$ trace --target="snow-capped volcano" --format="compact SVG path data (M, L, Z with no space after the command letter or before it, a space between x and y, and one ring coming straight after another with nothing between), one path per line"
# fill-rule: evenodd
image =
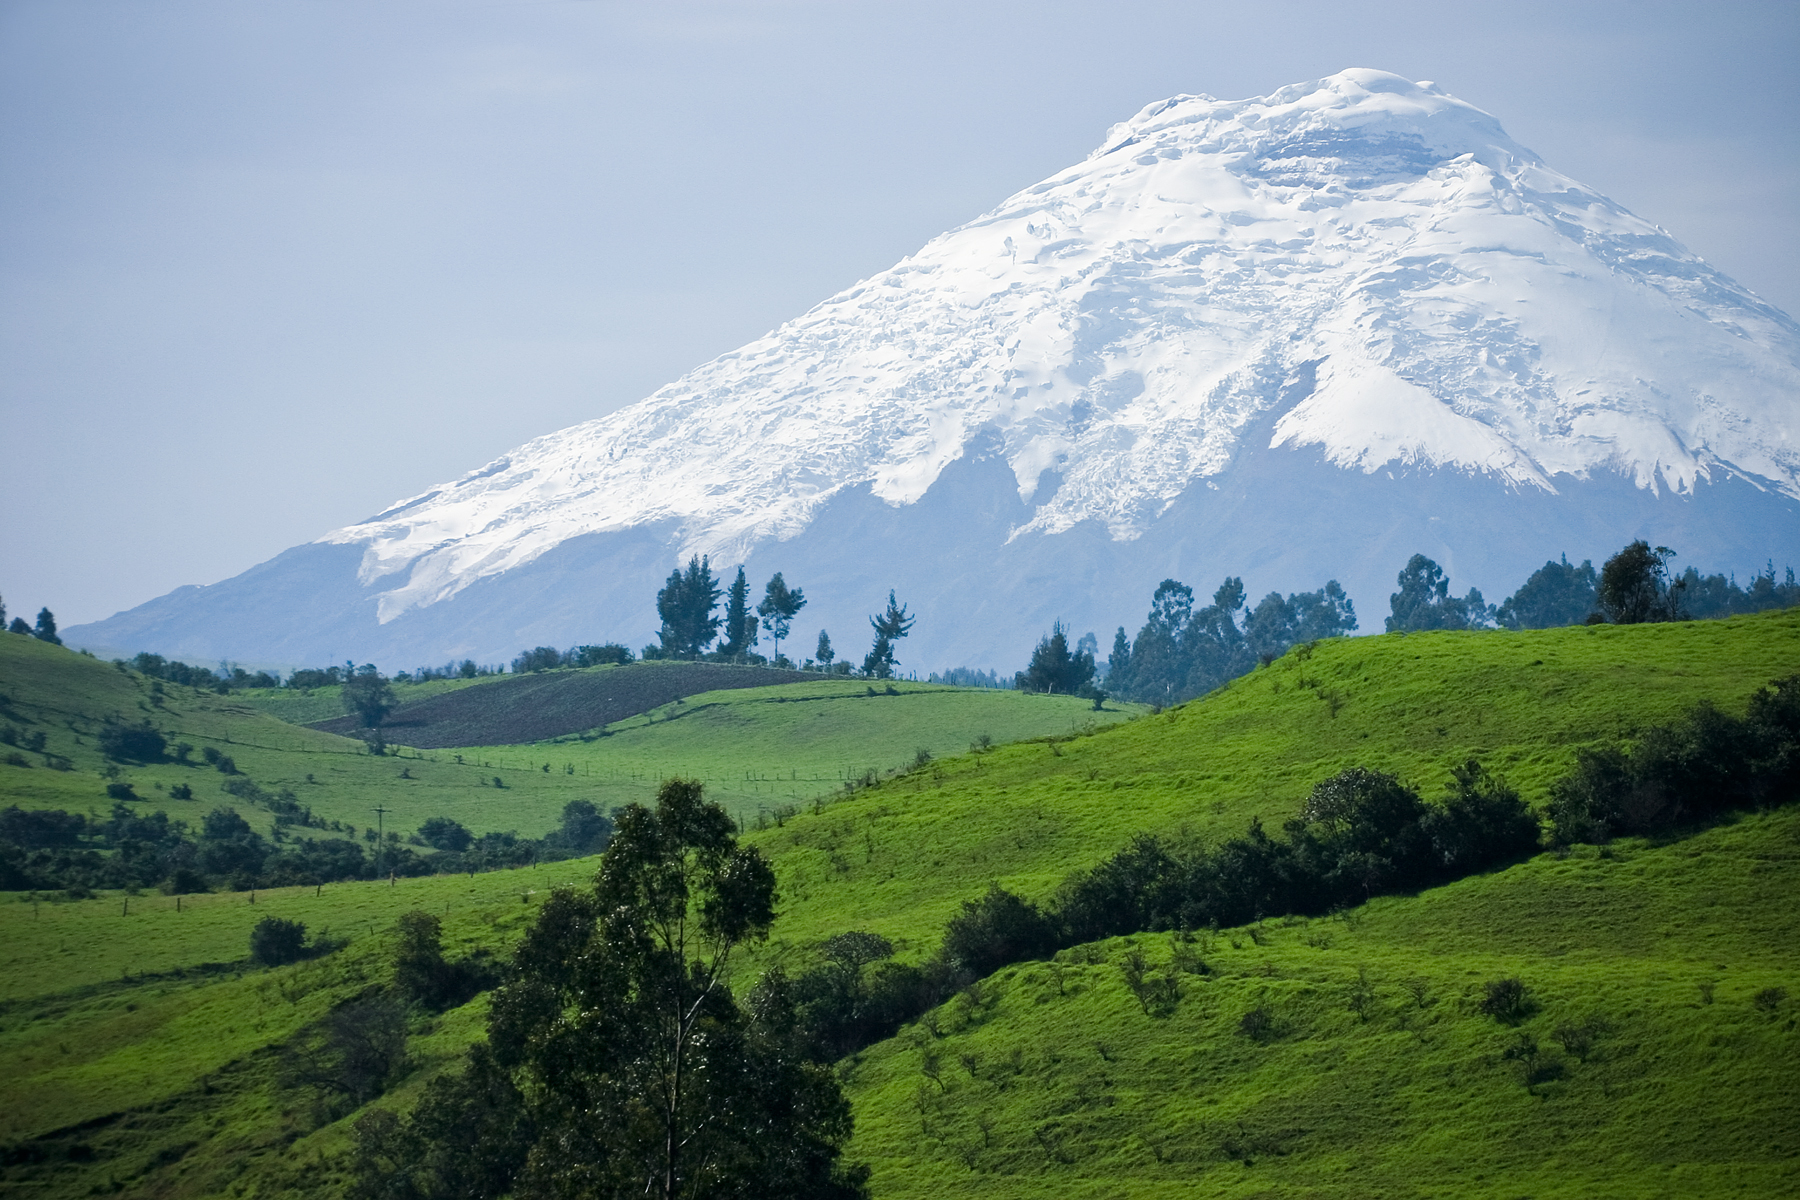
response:
M1703 262L1663 231L1541 162L1486 113L1436 88L1375 70L1353 70L1242 102L1178 95L1112 128L1091 155L743 348L705 364L636 405L532 441L476 471L319 540L356 552L355 633L331 635L368 648L412 643L377 631L582 540L654 531L655 554L634 551L631 570L651 578L692 552L724 564L789 556L827 562L821 515L857 496L915 509L954 464L1003 464L1016 496L973 523L950 516L916 540L946 548L980 536L992 561L1086 530L1132 580L1190 561L1195 580L1277 560L1238 519L1229 538L1151 538L1184 495L1236 490L1244 515L1273 510L1253 494L1269 472L1246 465L1287 450L1281 461L1350 475L1486 482L1481 505L1559 497L1585 482L1627 483L1639 512L1596 546L1546 543L1525 556L1602 552L1637 532L1657 500L1731 482L1768 529L1747 531L1752 553L1787 553L1800 527L1786 528L1800 494L1800 326ZM512 646L528 634L518 623L487 636L446 617L426 623L443 644ZM1049 611L1118 611L1105 622L1133 624L1144 598L1130 591L1105 607L1089 595ZM645 635L654 587L600 624ZM1250 579L1251 586L1301 586L1362 568L1313 557L1319 579ZM1321 544L1356 553L1355 522L1336 512ZM117 642L131 613L89 629L91 639ZM1393 518L1364 512L1366 529L1393 532ZM1519 580L1479 579L1501 595Z

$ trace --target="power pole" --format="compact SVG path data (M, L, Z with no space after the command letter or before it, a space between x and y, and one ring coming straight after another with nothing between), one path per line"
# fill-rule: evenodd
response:
M378 830L377 849L375 859L375 874L378 879L382 852L384 845L384 818L386 813L393 810L378 805L374 810L378 818Z

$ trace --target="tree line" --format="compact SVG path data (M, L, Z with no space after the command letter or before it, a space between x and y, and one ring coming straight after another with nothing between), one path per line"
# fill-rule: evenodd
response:
M33 636L40 640L56 645L63 644L58 634L56 619L47 606L41 608L37 616L35 626L25 621L23 617L14 617L9 625L6 620L7 612L4 598L0 596L0 628L13 634Z
M1242 579L1228 576L1205 607L1195 608L1192 588L1168 578L1153 593L1149 612L1134 641L1119 626L1108 658L1101 664L1093 634L1086 634L1072 650L1060 621L1039 642L1026 669L1014 677L1013 685L1022 690L1089 696L1164 705L1190 700L1285 654L1293 645L1349 634L1359 627L1353 603L1334 579L1315 592L1282 595L1274 591L1249 608ZM1515 593L1496 606L1488 603L1476 587L1458 597L1439 563L1415 553L1398 574L1384 626L1387 632L1546 628L1579 624L1624 624L1718 618L1800 605L1800 587L1791 568L1779 579L1772 563L1745 586L1722 574L1703 575L1694 567L1675 575L1668 566L1677 552L1636 539L1595 569L1589 560L1573 566L1565 556L1534 571Z

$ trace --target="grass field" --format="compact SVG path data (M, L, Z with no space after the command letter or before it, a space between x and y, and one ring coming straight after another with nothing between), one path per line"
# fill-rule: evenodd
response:
M1112 940L1005 970L934 1014L938 1037L917 1026L846 1067L859 1127L851 1152L874 1166L877 1197L1530 1197L1775 1196L1800 1192L1800 966L1794 947L1800 936L1800 813L1788 810L1657 847L1637 840L1534 861L1410 897L1381 899L1339 917L1201 934L1190 947L1208 973L1179 972L1179 1004L1147 1014L1126 984L1123 963L1136 950L1157 970L1169 967L1175 945L1167 934ZM1478 1012L1485 982L1510 976L1529 986L1537 1011L1514 1026ZM1571 1052L1556 1035L1575 1026Z
M1625 627L1582 627L1526 633L1444 633L1340 639L1297 651L1211 695L1158 715L1071 740L1028 742L934 764L753 838L774 858L787 904L775 952L783 953L848 929L865 929L894 939L907 957L933 951L948 917L993 881L1041 900L1071 871L1096 863L1141 830L1208 839L1240 834L1254 817L1278 831L1317 781L1353 764L1389 771L1434 797L1447 786L1450 768L1472 756L1506 776L1536 806L1582 745L1615 744L1636 729L1673 718L1703 697L1740 713L1750 694L1773 678L1800 672L1800 610L1723 621Z
M611 727L601 736L555 743L422 751L401 747L395 756L370 756L362 742L275 720L266 700L211 694L155 682L28 637L0 637L0 693L10 698L0 723L47 735L46 754L20 753L31 766L0 765L0 805L105 812L106 764L94 742L105 719L149 720L170 739L194 745L193 762L113 766L147 804L192 822L214 804L244 805L221 791L225 778L199 761L206 746L231 756L241 771L270 791L288 787L321 818L369 828L377 805L387 808L386 829L408 832L431 816L451 816L478 833L504 829L536 837L555 825L565 802L583 798L607 807L650 799L660 778L676 773L697 777L742 821L754 821L759 811L806 803L867 771L885 772L910 764L921 747L939 755L959 751L983 734L997 743L1119 721L1144 709L1114 705L1097 714L1080 699L903 683L872 697L866 684L825 681L693 695ZM193 801L171 801L166 792L180 782L193 788ZM418 687L491 686L479 681L435 681ZM247 809L245 816L267 832L272 815Z
M1166 935L1119 939L1006 970L843 1067L859 1122L853 1154L873 1163L881 1200L926 1190L997 1196L1780 1195L1796 1185L1795 894L1800 882L1800 815L1786 810L1661 844L1632 841L1533 861L1412 897L1382 899L1337 919L1270 923L1188 945L1210 972L1181 975L1174 1011L1149 1016L1125 986L1121 965L1135 949L1158 971L1176 952ZM1352 763L1389 770L1435 794L1452 764L1475 754L1538 803L1580 746L1615 741L1708 697L1735 711L1768 679L1800 671L1800 612L1683 625L1379 637L1320 643L1182 708L1091 732L1047 698L898 685L893 696L832 683L694 697L589 740L463 751L466 764L342 755L346 769L506 772L510 786L477 798L508 828L534 803L554 812L569 786L654 788L668 746L704 777L746 759L791 777L709 782L741 807L793 801L805 783L835 798L747 836L773 857L784 898L772 941L749 967L806 960L820 939L851 928L886 934L910 960L930 954L957 905L996 880L1039 899L1143 829L1207 838L1238 833L1253 815L1279 827L1317 780ZM443 914L451 948L509 946L548 885L589 875L592 860L461 877L201 897L123 896L60 904L0 903L0 1048L7 1192L71 1196L112 1189L153 1196L338 1194L349 1119L318 1124L302 1096L277 1084L278 1048L307 1023L386 977L390 922L412 907ZM0 639L0 689L77 769L5 768L19 775L100 783L93 746L72 741L104 700L202 731L301 739L265 748L220 742L268 786L284 755L325 754L344 740L282 724L213 696L148 698L145 682L25 639ZM243 963L251 924L272 913L352 938L337 954L265 972ZM413 1027L417 1070L379 1104L402 1106L481 1029L481 1000ZM828 778L831 746L882 744L903 761L933 745L934 761L849 795ZM1514 974L1531 986L1540 1009L1516 1029L1474 1011L1481 985ZM1598 1018L1580 1055L1557 1042L1556 1029ZM1033 720L1039 739L970 754L970 740L1021 734ZM58 732L52 683L63 677L71 719ZM1005 707L957 711L961 696L1004 697Z

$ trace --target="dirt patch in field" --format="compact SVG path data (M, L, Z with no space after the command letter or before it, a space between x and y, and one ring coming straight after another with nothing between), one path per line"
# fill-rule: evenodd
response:
M508 678L435 696L398 707L381 728L387 740L421 749L529 743L593 729L651 710L680 698L707 691L770 686L821 678L809 673L748 666L701 663L644 663L573 671L553 671ZM346 716L312 724L311 728L355 737L360 729L353 717Z

